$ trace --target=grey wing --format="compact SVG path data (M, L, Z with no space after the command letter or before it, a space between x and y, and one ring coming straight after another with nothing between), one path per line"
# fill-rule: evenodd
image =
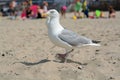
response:
M85 44L87 44L91 43L91 40L83 36L79 36L79 35L69 30L65 30L67 29L63 30L61 34L60 33L58 37L63 41L66 42L71 45L73 46L77 46Z

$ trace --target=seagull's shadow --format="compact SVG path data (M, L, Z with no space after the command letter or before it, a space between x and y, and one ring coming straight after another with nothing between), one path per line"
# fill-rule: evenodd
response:
M66 63L73 63L81 65L87 65L89 63L83 63L76 61L69 59L68 58ZM65 62L56 61L58 60L53 60L54 62L63 63Z
M48 62L52 61L51 60L45 59L42 60L34 63L30 62L19 62L27 66L32 66L45 63Z
M72 59L67 59L67 63L73 63L81 65L87 65L89 63L83 63L76 61L70 60Z
M33 62L19 62L27 66L32 66L45 63L50 62L52 60L44 59L42 60L37 62L31 63ZM81 65L87 65L87 63L83 63L71 60L72 59L67 59L67 63L73 63ZM53 62L62 63L62 62L54 60L53 61Z

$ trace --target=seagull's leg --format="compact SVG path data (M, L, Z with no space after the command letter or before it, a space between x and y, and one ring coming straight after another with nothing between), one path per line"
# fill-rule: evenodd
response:
M70 53L75 49L71 49L71 50L65 52L67 53L61 54L57 54L56 57L62 61L60 62L67 62L67 59L66 59L69 54Z
M64 62L67 62L67 58L70 53L74 51L74 49L70 49L72 50L66 50L65 56L66 54Z
M66 53L63 55L66 55L66 57L75 49L70 49L72 50L66 50Z

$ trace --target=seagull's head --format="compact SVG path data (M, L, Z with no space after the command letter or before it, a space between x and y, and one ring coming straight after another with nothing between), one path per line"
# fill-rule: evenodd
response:
M59 17L59 14L57 10L53 9L52 9L47 12L47 16L51 18L55 18Z

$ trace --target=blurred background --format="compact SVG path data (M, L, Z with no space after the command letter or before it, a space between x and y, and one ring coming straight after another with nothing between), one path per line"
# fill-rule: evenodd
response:
M113 6L115 10L120 10L120 0L86 0L88 1L89 9L92 10L99 9L103 10L107 10L107 6L110 5L112 5ZM42 1L47 1L49 4L49 8L54 8L59 9L59 6L64 5L69 6L75 1L73 0L16 0L16 1L19 5L24 1L32 1L32 4L36 4L40 5L44 2ZM11 1L13 0L0 0L0 7L1 9L3 5L9 6L8 5L10 2ZM80 1L82 2L83 0Z

